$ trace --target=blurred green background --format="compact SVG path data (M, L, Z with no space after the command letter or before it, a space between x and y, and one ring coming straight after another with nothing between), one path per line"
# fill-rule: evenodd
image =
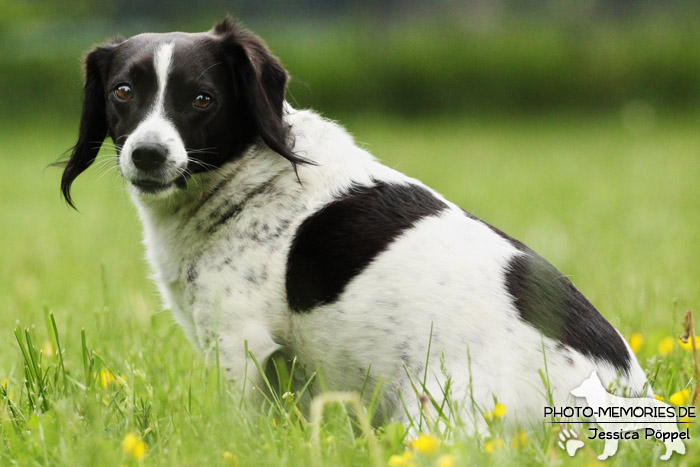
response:
M694 0L498 0L288 1L158 0L0 0L0 98L3 118L34 118L37 113L63 116L74 115L78 109L81 77L77 59L92 45L118 34L126 36L145 31L205 31L228 11L265 38L293 76L289 94L301 107L311 106L333 115L363 112L382 112L409 118L438 114L533 113L570 111L585 112L628 110L632 119L648 118L650 113L694 109L700 105L700 8Z

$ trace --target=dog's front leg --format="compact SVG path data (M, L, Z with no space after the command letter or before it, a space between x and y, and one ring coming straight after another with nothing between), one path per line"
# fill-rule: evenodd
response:
M217 338L217 346L220 367L225 371L227 380L233 383L247 397L255 393L262 388L262 376L256 365L256 361L263 370L268 359L280 346L273 338L270 332L263 322L251 320L242 323L234 328L228 327L219 331Z

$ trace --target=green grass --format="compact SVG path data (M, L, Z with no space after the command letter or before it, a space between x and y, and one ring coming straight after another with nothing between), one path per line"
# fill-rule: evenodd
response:
M74 142L75 125L45 120L38 136L35 125L0 128L0 259L0 381L7 380L6 395L0 392L0 465L133 465L121 446L126 433L137 433L147 444L143 465L220 465L230 461L229 452L243 465L371 465L374 455L383 463L407 448L398 425L379 430L377 450L337 405L330 408L316 444L311 430L285 402L260 409L234 395L214 367L192 349L167 312L160 311L158 298L147 276L138 221L115 170L94 168L76 181L74 195L80 214L68 209L58 195L59 170L44 167ZM387 121L378 116L356 117L346 123L358 140L389 165L423 180L452 200L534 248L564 272L625 336L640 332L645 340L638 354L643 367L651 372L656 393L667 397L694 382L690 354L676 346L670 356L658 356L657 345L663 337L680 335L684 311L700 304L700 135L697 116L659 117L654 125L626 130L617 115L598 116L564 116L521 119ZM524 448L513 449L508 432L502 449L485 453L486 438L471 438L458 430L434 455L417 454L418 465L434 465L440 454L454 454L458 465L543 463L588 465L602 449L602 442L590 443L571 461L556 447L554 432L526 428L528 441ZM661 454L661 445L642 441L621 443L617 463L648 465ZM672 460L692 464L700 449L698 423L693 424L687 455ZM60 342L62 356L33 353L30 348L57 349ZM103 386L103 368L118 378Z

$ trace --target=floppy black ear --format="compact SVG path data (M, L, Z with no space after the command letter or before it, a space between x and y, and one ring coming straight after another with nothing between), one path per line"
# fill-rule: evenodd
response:
M105 102L106 97L105 88L106 73L114 50L117 45L109 45L96 48L88 54L85 60L85 75L84 98L77 144L71 150L71 155L65 166L61 182L61 190L65 199L71 207L75 208L70 193L71 186L76 177L84 171L93 163L108 132L106 119Z
M257 134L267 146L293 163L308 163L311 162L293 153L290 148L289 129L282 119L285 93L288 75L276 57L271 54L262 40L253 34L226 18L223 22L216 25L212 31L215 35L220 36L223 52L233 76L234 93L237 99L244 103L253 121L251 122Z

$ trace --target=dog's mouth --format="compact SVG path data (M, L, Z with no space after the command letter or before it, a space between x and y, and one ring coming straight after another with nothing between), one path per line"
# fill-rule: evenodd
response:
M145 180L132 180L130 183L143 193L154 194L164 191L171 187L173 184L173 182L168 182L166 183L158 181L143 179Z
M129 182L141 192L147 194L155 194L163 192L174 186L181 188L185 188L187 185L187 176L183 174L168 182L150 179L142 179L132 180Z

